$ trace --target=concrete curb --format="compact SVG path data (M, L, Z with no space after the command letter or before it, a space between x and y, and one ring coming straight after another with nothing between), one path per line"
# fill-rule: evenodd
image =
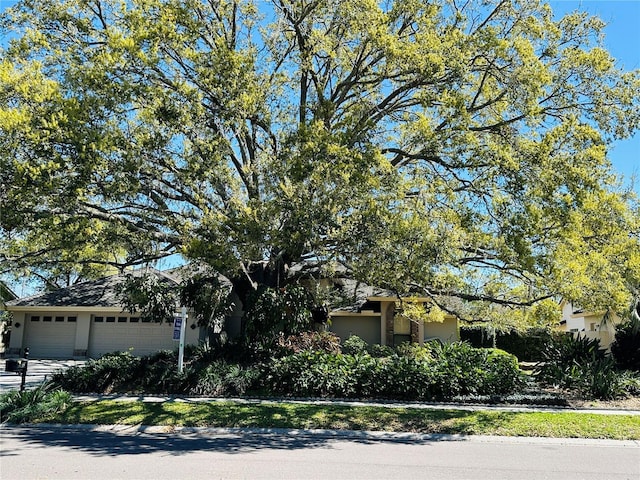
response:
M370 406L392 408L404 408L446 410L481 411L528 412L561 413L572 413L606 415L619 415L640 416L640 411L636 410L604 409L579 409L568 407L553 407L517 405L470 404L450 403L422 403L400 402L388 402L335 400L311 398L307 399L275 398L254 399L250 398L191 397L185 396L159 396L143 395L139 396L123 395L74 395L74 401L85 402L108 400L130 402L139 401L147 403L179 402L186 403L226 403L253 404L276 403L282 402L287 403L325 405L358 406Z
M560 445L640 448L640 441L632 440L619 440L572 438L527 437L447 434L425 434L406 432L366 431L310 429L258 428L177 427L173 426L119 425L65 424L23 424L19 425L1 424L0 430L27 428L35 429L78 430L112 433L116 435L169 435L208 437L213 436L240 436L244 435L285 436L304 438L309 437L325 439L391 442L412 442L416 443L431 442L463 442L486 443Z

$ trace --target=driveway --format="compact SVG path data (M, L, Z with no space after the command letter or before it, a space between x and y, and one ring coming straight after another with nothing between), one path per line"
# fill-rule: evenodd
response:
M25 384L27 388L36 386L40 384L54 372L71 366L84 364L85 360L45 360L35 359L30 361L29 359ZM0 393L13 389L19 389L21 381L21 375L16 373L5 371L5 364L6 360L1 360L0 383Z

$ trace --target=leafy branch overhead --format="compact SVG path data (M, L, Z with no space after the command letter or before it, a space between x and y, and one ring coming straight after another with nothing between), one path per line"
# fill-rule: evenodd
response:
M604 22L579 11L556 20L548 6L539 1L456 1L280 0L263 1L139 0L70 0L65 2L24 0L3 13L0 22L9 39L0 64L0 163L2 211L0 241L2 271L77 271L83 265L123 268L178 253L234 279L244 279L239 291L285 286L288 267L305 258L342 264L353 278L406 294L430 296L444 308L453 309L443 298L471 300L483 305L528 306L557 294L586 306L593 304L619 309L629 303L628 285L640 285L639 210L631 193L621 191L606 155L611 141L635 134L640 123L640 72L622 70L600 43Z

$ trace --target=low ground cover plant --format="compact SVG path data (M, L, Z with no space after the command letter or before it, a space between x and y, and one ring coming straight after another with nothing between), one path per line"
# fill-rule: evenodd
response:
M47 421L63 413L72 403L72 396L67 392L54 388L50 383L43 383L35 388L22 391L14 390L0 394L0 422L21 423L37 421Z
M585 397L609 400L640 394L640 375L629 370L620 369L614 357L601 348L599 340L578 336L566 335L550 342L544 353L544 361L537 364L534 370L534 375L542 385L573 391Z

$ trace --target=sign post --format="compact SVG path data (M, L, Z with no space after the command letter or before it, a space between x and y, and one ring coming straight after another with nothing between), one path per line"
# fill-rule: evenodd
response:
M186 311L186 307L182 307L181 311L181 315L174 317L173 339L179 341L178 360L178 373L182 373L183 369L184 351L184 345L186 329L187 317Z

